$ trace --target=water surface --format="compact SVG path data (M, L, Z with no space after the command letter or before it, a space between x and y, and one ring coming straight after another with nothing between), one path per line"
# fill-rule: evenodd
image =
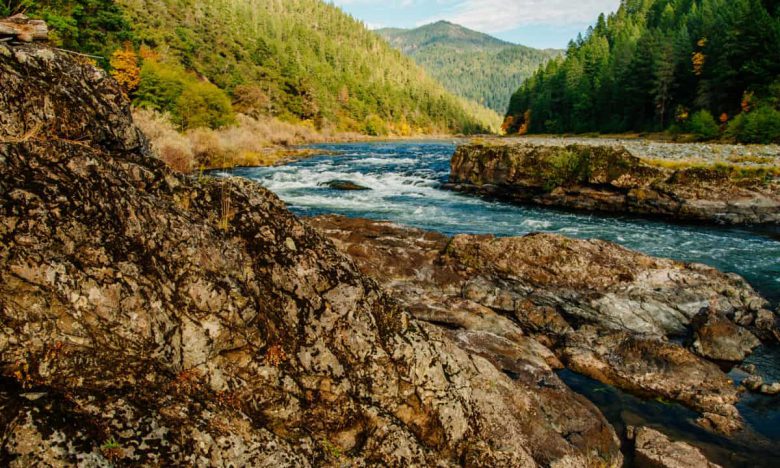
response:
M503 236L521 235L537 231L552 232L579 238L596 238L613 241L648 254L708 264L743 276L766 297L776 302L780 301L780 232L766 230L672 224L666 222L597 214L575 213L530 206L521 206L464 195L441 189L449 174L449 160L456 146L455 142L388 142L384 143L363 143L313 146L328 151L341 151L340 155L326 155L298 161L284 166L234 169L229 173L254 180L278 194L296 213L306 216L330 213L384 220L449 234L468 233L488 233ZM338 191L322 185L332 180L347 180L372 189L367 191Z

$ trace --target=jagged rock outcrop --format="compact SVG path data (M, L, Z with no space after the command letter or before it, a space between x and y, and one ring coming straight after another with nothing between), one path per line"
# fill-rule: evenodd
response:
M444 327L471 351L482 354L511 375L522 374L521 367L541 368L540 361L555 369L564 365L600 381L643 395L675 400L703 413L702 424L721 432L734 432L743 425L735 407L739 393L720 368L667 337L692 333L691 319L705 306L731 319L732 331L748 330L733 321L739 321L773 341L775 326L755 327L756 317L767 304L742 278L702 265L653 258L604 241L570 239L550 234L537 234L514 238L462 235L453 238L381 222L324 215L306 220L355 260L359 268L394 292L416 318Z
M679 220L693 220L727 224L761 223L780 224L780 181L766 168L720 164L689 165L679 164L680 168L668 168L651 164L622 147L587 145L540 145L521 143L495 144L476 143L459 146L452 158L449 187L455 190L499 197L513 201L582 210L657 216Z
M25 14L17 14L7 18L0 19L0 40L9 39L23 42L44 41L48 40L48 26L44 20L35 20L29 19Z
M256 466L367 465L408 466L620 466L622 458L614 431L592 404L572 392L549 371L556 358L521 345L514 351L528 354L529 366L514 380L480 353L485 349L479 334L456 334L417 320L317 232L294 217L272 193L248 181L185 178L170 171L150 155L146 141L131 122L128 104L116 84L103 72L43 47L0 45L0 409L0 461L7 466L120 465ZM494 349L513 344L491 340Z
M634 442L634 451L635 455L634 464L637 468L721 468L720 466L707 460L700 450L684 442L673 442L663 434L653 429L646 427L628 427L628 438Z

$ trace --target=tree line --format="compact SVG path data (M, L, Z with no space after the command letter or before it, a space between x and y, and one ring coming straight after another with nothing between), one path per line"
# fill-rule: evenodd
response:
M743 142L780 142L780 0L623 0L618 10L608 16L601 15L594 26L569 44L565 58L552 61L538 70L512 97L504 125L509 133L556 133L654 131L691 132L704 139L723 136Z
M202 125L216 127L230 124L236 111L255 116L267 115L312 126L379 135L425 133L474 133L487 131L488 121L428 76L409 59L393 49L361 23L334 6L319 0L6 0L0 14L20 12L47 20L55 43L74 50L102 56L100 64L123 78L136 105L166 112L184 129Z

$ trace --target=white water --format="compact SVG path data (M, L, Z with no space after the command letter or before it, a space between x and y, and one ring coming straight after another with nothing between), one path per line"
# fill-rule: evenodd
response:
M448 234L467 233L488 233L501 236L522 235L536 231L554 232L573 237L606 239L652 255L704 263L743 275L770 300L780 301L780 233L742 228L701 227L634 218L568 212L486 200L441 189L449 175L449 160L456 145L451 142L390 142L316 146L328 151L335 150L343 154L316 157L277 167L235 169L229 173L255 180L276 193L299 215L331 213L385 220ZM323 185L334 180L347 180L372 189L367 191L338 191Z

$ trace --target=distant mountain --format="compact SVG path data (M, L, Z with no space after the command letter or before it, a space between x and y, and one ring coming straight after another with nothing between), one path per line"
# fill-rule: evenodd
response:
M441 21L413 29L386 28L374 31L382 36L394 47L412 58L452 92L470 100L475 101L502 114L506 112L512 93L542 64L554 57L561 55L563 51L553 50L540 50L510 43L476 31L445 21Z

